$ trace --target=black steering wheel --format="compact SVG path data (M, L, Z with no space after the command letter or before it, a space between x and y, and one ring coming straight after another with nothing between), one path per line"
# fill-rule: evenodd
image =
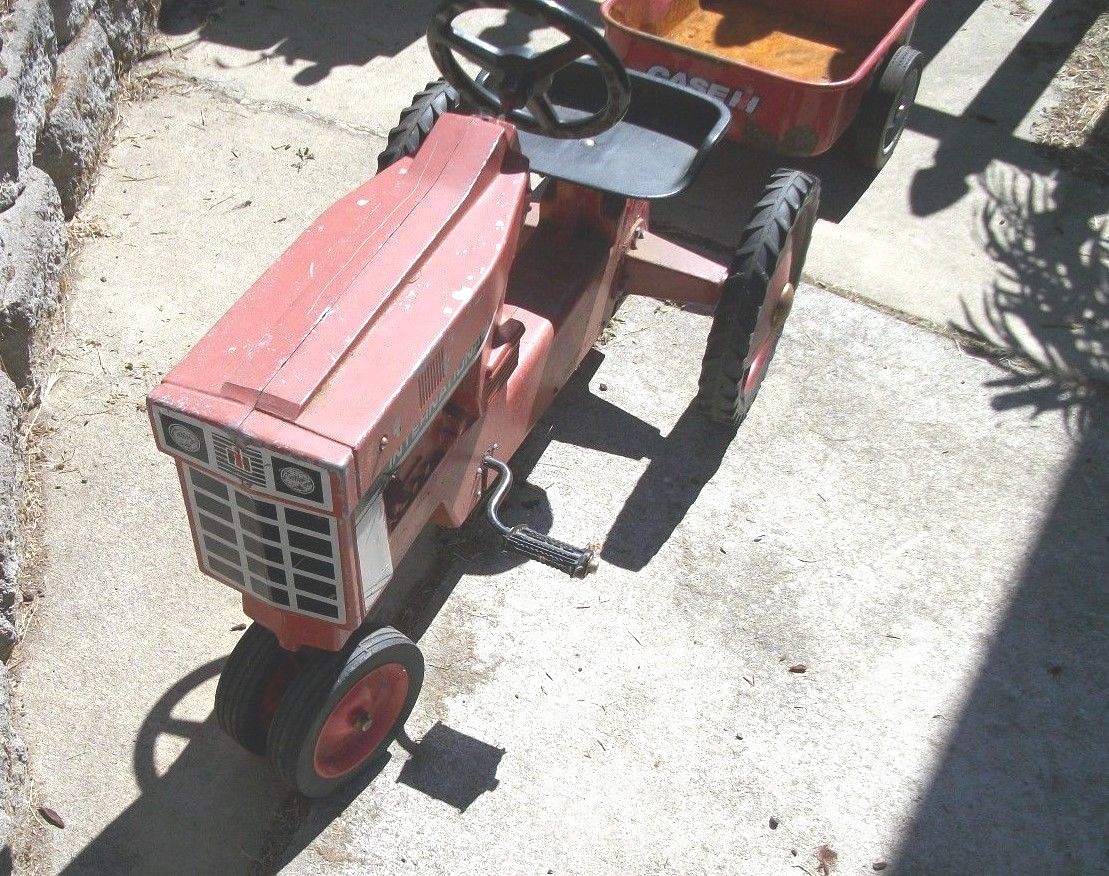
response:
M623 65L605 39L584 20L551 0L445 0L430 18L427 39L432 57L444 77L473 105L505 118L524 131L561 139L589 137L608 129L623 117L629 105L631 93L629 78ZM454 28L453 22L459 15L481 8L514 10L539 20L562 33L569 41L548 50L537 52L523 46L502 50ZM600 110L583 118L568 119L559 117L547 93L555 73L583 56L595 61L606 91L606 102ZM476 64L490 74L479 82L464 72L455 56L455 52Z

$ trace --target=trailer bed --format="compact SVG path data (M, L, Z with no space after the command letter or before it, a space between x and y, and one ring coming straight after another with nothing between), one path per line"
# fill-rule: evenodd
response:
M831 82L847 78L858 68L873 47L875 41L867 35L780 9L772 11L752 0L735 0L727 3L712 2L696 3L689 15L658 36L709 54L810 82Z

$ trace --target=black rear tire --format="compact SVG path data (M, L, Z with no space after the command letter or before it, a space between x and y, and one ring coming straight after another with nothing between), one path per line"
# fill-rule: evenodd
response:
M923 55L909 45L903 45L896 49L879 76L864 98L857 117L849 131L850 142L856 159L865 167L878 171L888 162L903 132L918 90L923 70Z
M781 169L775 172L744 231L716 307L701 370L698 398L699 408L711 421L736 428L745 417L757 395L782 332L792 301L793 291L799 281L819 206L820 183L816 177L795 170Z
M415 95L410 106L402 111L398 125L390 131L385 149L378 155L378 172L382 171L401 158L415 155L437 121L443 114L460 110L463 101L455 88L441 79L427 84L424 90Z
M295 672L296 656L280 647L273 632L253 622L242 635L226 661L218 682L215 697L215 715L220 728L244 749L256 755L265 755L268 730L284 687Z

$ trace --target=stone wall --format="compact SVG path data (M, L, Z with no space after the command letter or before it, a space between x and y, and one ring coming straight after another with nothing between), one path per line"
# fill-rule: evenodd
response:
M112 134L121 75L145 50L155 24L160 0L0 0L0 659L6 661L17 641L21 543L19 520L26 471L20 441L22 419L37 402L43 387L52 318L60 305L61 280L67 252L66 219L71 219L92 186L102 150ZM0 664L0 869L7 858L13 817L25 810L21 782L25 757L22 743L12 736L7 670Z

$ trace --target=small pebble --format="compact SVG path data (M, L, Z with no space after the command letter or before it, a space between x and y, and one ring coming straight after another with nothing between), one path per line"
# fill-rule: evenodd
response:
M601 382L598 387L600 392L604 392L608 390L608 387L607 383Z
M780 822L777 817L771 816L769 819L769 826L772 830L776 830L779 826Z
M877 871L883 871L888 867L888 863L884 861L879 861L872 864L872 870Z

